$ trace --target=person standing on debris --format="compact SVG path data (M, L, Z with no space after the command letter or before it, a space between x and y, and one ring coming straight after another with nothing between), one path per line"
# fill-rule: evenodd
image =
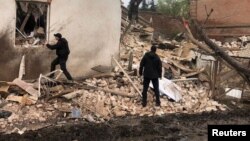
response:
M151 51L146 53L143 57L140 63L139 74L144 77L143 82L142 102L142 106L145 107L147 104L147 93L150 82L151 81L152 81L154 89L156 100L156 106L160 106L159 86L159 82L158 78L161 78L162 72L162 63L159 56L156 53L156 46L152 46L151 49Z
M131 0L129 6L128 16L130 21L134 18L132 17L135 16L135 20L138 21L138 9L140 4L142 0Z
M54 45L46 44L47 47L52 50L56 50L57 58L52 61L51 66L51 72L55 71L56 65L60 64L61 69L65 75L68 80L73 80L71 75L70 74L67 70L66 65L66 63L68 59L68 55L70 54L70 50L69 49L67 40L64 38L61 37L63 36L60 33L54 34L55 38L57 41L58 42ZM51 74L50 77L54 77L54 74Z

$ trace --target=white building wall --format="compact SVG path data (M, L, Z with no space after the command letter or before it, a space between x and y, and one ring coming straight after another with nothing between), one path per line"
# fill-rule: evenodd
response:
M54 39L53 34L59 32L68 40L71 51L69 58L68 68L70 72L74 72L74 76L80 76L84 74L89 72L90 68L91 68L97 65L111 65L111 55L117 55L119 50L119 44L121 19L121 15L120 0L71 0L73 1L65 0L52 0L51 7L50 35L50 39Z

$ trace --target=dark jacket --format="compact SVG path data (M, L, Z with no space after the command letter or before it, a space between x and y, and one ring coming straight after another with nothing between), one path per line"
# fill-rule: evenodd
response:
M54 45L47 44L46 46L50 49L52 50L56 50L56 54L60 57L65 57L69 55L70 51L69 49L67 40L64 38L60 38L62 39L59 39L57 43Z
M162 63L159 57L156 53L152 52L147 52L142 59L140 63L139 74L144 76L146 78L152 79L161 78L162 70Z

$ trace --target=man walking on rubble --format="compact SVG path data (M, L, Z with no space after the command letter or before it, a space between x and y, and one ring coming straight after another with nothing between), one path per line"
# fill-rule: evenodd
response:
M159 86L159 82L158 78L161 78L162 72L162 63L159 57L156 53L156 46L152 46L151 49L151 51L146 53L143 57L140 63L139 73L141 77L143 73L143 83L142 102L142 106L145 107L146 107L147 103L147 93L150 82L151 80L153 85L156 99L156 106L160 106Z
M142 0L131 0L129 6L128 16L130 21L134 18L132 17L135 16L135 20L138 21L138 9L140 4Z
M60 67L63 72L68 80L73 80L72 77L68 71L67 72L66 64L68 57L69 53L70 55L70 51L69 49L67 40L64 38L61 37L63 36L59 33L55 34L54 33L55 38L57 41L58 42L54 45L46 44L47 47L52 50L56 50L56 52L57 58L52 61L51 66L51 72L55 70L56 66L56 65L60 64ZM54 74L51 74L50 77L53 78L54 76Z

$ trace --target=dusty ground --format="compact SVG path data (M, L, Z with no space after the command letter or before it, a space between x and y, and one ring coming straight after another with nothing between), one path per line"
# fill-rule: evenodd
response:
M249 103L245 104L237 104L237 106L230 101L228 107L235 107L232 110L224 112L215 112L196 114L188 115L190 114L170 114L158 117L134 117L120 118L112 120L111 121L99 124L89 123L82 121L78 121L70 120L65 123L54 123L53 125L39 130L26 132L21 135L17 134L3 135L5 134L0 135L0 140L3 141L9 140L30 141L36 140L37 141L41 140L42 141L57 141L55 140L66 141L79 140L97 141L101 140L102 141L144 141L169 141L191 141L200 141L207 140L207 124L249 124L250 120Z

